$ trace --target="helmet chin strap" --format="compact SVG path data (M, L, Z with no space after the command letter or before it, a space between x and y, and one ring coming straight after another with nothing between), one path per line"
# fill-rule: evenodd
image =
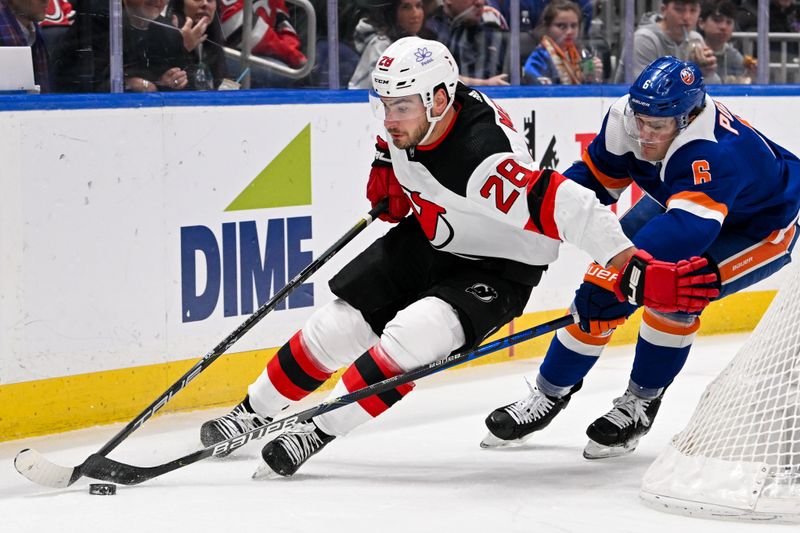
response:
M447 112L451 107L453 102L453 98L451 100L440 115L436 117L431 116L432 107L426 108L426 116L430 124L430 125L424 137L420 141L417 145L425 145L425 144L431 135L437 123L441 120L446 116Z
M432 133L436 125L442 117L429 117L430 124L428 129L424 137L420 141L417 145L425 145L428 139Z

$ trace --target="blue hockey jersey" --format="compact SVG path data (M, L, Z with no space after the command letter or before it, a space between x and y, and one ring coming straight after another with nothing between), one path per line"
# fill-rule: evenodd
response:
M795 222L800 208L800 158L770 140L720 103L707 96L704 109L673 141L663 160L656 163L644 160L637 142L624 130L623 115L628 99L626 95L613 104L605 118L600 132L582 155L582 160L572 165L564 175L593 190L603 204L615 203L623 190L634 182L667 211L650 219L632 239L637 247L646 249L658 259L674 261L701 254L713 243L723 228L755 240L764 239L774 231L786 228Z

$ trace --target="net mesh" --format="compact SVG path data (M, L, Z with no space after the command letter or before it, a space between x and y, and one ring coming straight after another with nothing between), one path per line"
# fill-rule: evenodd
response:
M792 267L787 280L756 328L731 362L707 388L686 428L674 437L670 446L656 461L644 477L642 498L648 494L721 507L742 510L728 513L746 515L762 512L800 516L800 269Z

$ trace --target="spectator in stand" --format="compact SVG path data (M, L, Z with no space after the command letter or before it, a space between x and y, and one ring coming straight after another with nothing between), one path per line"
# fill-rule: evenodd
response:
M793 33L800 32L800 6L793 0L771 0L769 5L770 25L770 32L780 32Z
M733 0L734 3L737 9L737 13L735 18L737 31L748 32L753 32L757 30L758 2L757 0Z
M722 83L731 84L750 84L755 75L755 62L750 56L746 60L738 50L729 42L731 38L737 13L736 6L729 0L712 0L703 4L698 25L707 45L714 53L717 63L717 71Z
M525 32L532 31L539 25L544 13L545 9L551 0L520 0L520 12L521 24L520 33ZM593 14L593 4L592 0L577 0L582 14L582 28L584 33L588 32L591 25ZM498 10L506 20L510 20L510 0L488 0L488 4Z
M70 25L74 23L76 12L73 8L72 4L67 0L49 0L44 19L39 24L48 51L51 58L55 56L56 50L63 37Z
M0 0L0 46L29 46L32 50L34 73L34 80L40 87L41 92L49 92L51 88L49 66L49 58L39 25L44 18L48 4L48 0Z
M368 14L360 20L355 30L354 42L356 51L361 54L360 60L348 85L349 89L371 88L372 84L371 74L380 56L391 43L402 37L421 35L424 39L429 37L423 34L430 32L424 28L425 17L422 0L371 0L367 2L362 0L362 4Z
M633 72L634 78L658 57L673 56L683 60L694 61L700 68L707 84L720 83L717 68L716 58L712 50L706 46L702 36L695 31L700 13L700 0L664 0L660 8L660 19L654 23L638 28L634 34L633 53ZM621 83L624 79L624 65L621 59L616 74L616 82Z
M338 82L340 86L347 86L351 77L360 58L354 47L353 40L356 26L363 16L355 0L337 0L339 76ZM327 11L327 0L309 0L314 9L316 25L316 36L310 36L315 41L316 57L315 63L306 82L309 86L318 87L327 87L329 82ZM302 10L297 10L295 19L297 31L301 35L307 35L308 22L307 17Z
M173 25L181 29L184 42L184 46L191 55L192 61L187 69L187 76L192 80L194 89L198 90L215 89L227 75L227 66L223 48L220 43L225 42L219 18L217 14L217 5L216 0L172 0ZM203 20L206 28L204 33L198 37L193 30Z
M602 82L604 78L602 61L581 45L578 39L580 34L582 11L578 4L569 0L554 0L548 4L534 33L541 43L528 57L523 68L523 84L562 84L566 85Z
M307 57L303 54L301 41L290 21L290 17L284 0L254 0L253 6L254 14L253 30L251 36L253 46L251 53L280 60L291 68L299 69L307 63ZM237 48L241 48L242 29L244 0L236 0L230 3L222 2L220 16L227 45Z
M541 21L545 9L551 0L520 0L520 58L523 63L539 44L538 39L534 39L534 31ZM594 13L593 0L576 0L580 7L583 21L582 25L583 36L588 35ZM510 0L487 0L488 5L497 9L507 21L510 21Z
M436 35L436 39L446 45L454 56L459 68L461 82L472 86L508 85L506 69L509 36L508 27L504 17L496 9L486 6L485 0L443 0L442 4L426 22L426 26Z
M160 14L166 6L167 0L123 0L123 71L125 91L136 92L174 91L194 88L186 73L192 59L183 44L186 37L200 43L208 25L202 20L185 27L184 35ZM93 70L88 89L94 92L108 91L110 86L109 43L109 19L108 2L104 0L91 0L90 12L94 15L91 20L91 63L87 66ZM79 52L82 48L79 37L80 23L70 26L54 63L57 90L64 92L79 92L82 88L81 79L87 76L86 67Z
M793 0L770 0L769 7L769 33L795 33L800 32L800 6ZM781 61L781 42L771 42L770 45L771 56L773 61ZM790 61L798 56L798 42L789 42L787 45L787 54Z

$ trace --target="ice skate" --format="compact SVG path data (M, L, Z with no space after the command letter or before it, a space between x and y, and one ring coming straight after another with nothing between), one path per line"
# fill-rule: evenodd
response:
M310 457L318 452L336 437L328 435L319 430L313 421L293 427L265 445L261 452L265 463L261 465L253 476L254 480L269 477L275 477L275 474L286 477L292 476Z
M559 398L545 395L537 388L528 383L530 394L525 398L494 411L486 418L485 422L489 432L479 445L483 448L492 448L523 443L534 432L545 428L559 412L567 406L572 395L582 387L582 379L564 396Z
M221 417L205 422L201 427L200 438L203 445L208 447L258 428L263 427L273 419L257 415L250 405L248 396L242 402L234 407L231 412ZM217 457L224 457L231 452L218 454Z
M634 451L641 437L649 431L660 406L664 392L654 399L648 399L642 398L627 390L623 396L615 399L613 408L607 413L593 422L587 429L586 433L590 440L584 450L583 454L586 459L599 459L622 456Z

